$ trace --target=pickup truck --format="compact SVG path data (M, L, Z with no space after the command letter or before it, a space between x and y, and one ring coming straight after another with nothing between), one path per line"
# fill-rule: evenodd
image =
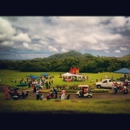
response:
M97 88L112 88L113 86L113 82L115 82L110 79L105 79L100 82L97 82L96 85ZM118 81L119 82L117 82L118 84L123 83Z

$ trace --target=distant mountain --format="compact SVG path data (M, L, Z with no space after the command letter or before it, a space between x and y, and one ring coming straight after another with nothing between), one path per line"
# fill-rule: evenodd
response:
M65 53L57 54L56 54L49 56L48 59L59 58L60 59L68 57L80 58L83 57L83 54L79 53L81 52L77 52L73 50Z
M32 59L38 61L39 60L43 60L41 59L45 60L49 60L58 58L59 59L63 59L67 57L73 57L79 59L87 59L91 60L97 56L93 56L92 54L87 53L83 54L79 52L72 50L71 51L63 53L58 53L45 58L38 58ZM130 54L126 55L122 56L124 57L106 57L109 58L114 58L115 60L115 58L119 60L126 60L130 59ZM101 57L103 57L102 55Z
M130 60L130 54L126 55L122 56L124 57L119 57L116 59L123 60Z

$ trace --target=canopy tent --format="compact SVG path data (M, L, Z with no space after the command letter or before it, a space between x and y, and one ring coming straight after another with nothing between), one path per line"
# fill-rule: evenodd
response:
M40 76L30 76L30 78L35 79L40 78Z
M130 70L126 68L123 68L121 69L113 72L117 73L128 74L130 74Z
M44 73L43 72L42 76L48 76L50 74Z
M68 72L61 75L63 76L74 76L74 74L68 73Z
M69 73L68 72L61 75L64 76L73 76L82 77L82 75Z
M78 77L82 77L82 75L76 74L72 75Z

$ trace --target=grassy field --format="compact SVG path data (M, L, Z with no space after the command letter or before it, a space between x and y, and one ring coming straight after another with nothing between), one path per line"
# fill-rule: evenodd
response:
M37 100L15 100L17 101L11 100L4 100L4 95L0 93L0 112L4 113L8 112L12 113L21 112L37 112L54 111L72 111L76 113L86 113L111 114L130 114L130 100L121 99L115 100L108 99L106 100L101 99L99 100L93 99L95 100L75 100L77 101L69 100L61 100L58 102L57 102L54 100ZM127 107L126 105L127 103Z
M109 99L101 99L75 100L77 101L69 100L64 100L57 102L54 100L46 101L48 100L32 100L28 99L24 100L16 100L18 101L10 100L5 100L4 97L4 93L0 93L0 112L16 112L35 112L54 111L68 111L73 111L76 113L96 113L101 114L99 113L106 114L130 114L130 99L126 100L127 99L113 99L115 100ZM122 74L110 73L99 73L95 74L87 73L83 73L83 75L88 76L89 76L89 80L87 81L81 82L77 81L73 82L66 82L59 78L60 73L62 74L65 72L45 72L47 73L51 76L54 76L54 83L51 87L56 86L54 85L71 84L85 84L94 85L95 82L91 84L92 80L96 81L96 79L105 78L105 74L106 75L109 77L113 76L115 80L120 77L122 76ZM40 75L44 72L22 72L11 70L0 70L0 80L1 78L0 84L8 85L11 86L16 87L18 83L19 82L16 83L10 82L16 80L18 81L24 78L26 79L29 74L33 75L42 76Z
M110 78L113 76L114 78L115 81L116 79L121 77L123 75L121 74L107 72L101 73L94 73L96 74L90 73L82 73L82 75L87 76L89 76L89 79L85 81L81 82L83 81L76 81L70 82L62 81L62 78L59 78L60 74L60 73L62 74L65 72L46 72L47 73L51 76L54 76L54 84L50 86L52 87L58 85L65 85L80 84L87 84L91 86L94 86L97 78L99 81L101 78L105 78L105 75L107 75L109 79ZM27 76L31 75L35 75L40 76L44 73L46 73L44 72L22 72L11 70L0 70L0 79L3 81L0 81L0 84L3 84L15 87L19 84L19 82L22 78L26 79L27 77ZM16 81L14 80L18 81L15 83L10 81ZM94 82L91 81L94 80Z

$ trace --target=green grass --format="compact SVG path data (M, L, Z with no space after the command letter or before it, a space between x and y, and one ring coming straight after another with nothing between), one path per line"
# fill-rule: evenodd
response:
M128 101L127 101L124 99L115 99L117 100L105 99L106 100L101 99L95 100L97 99L90 100L92 99L84 100L77 100L76 102L72 102L72 100L62 100L59 102L55 102L55 100L49 100L51 101L45 100L30 100L32 99L24 100L4 100L4 94L0 93L0 112L4 113L9 112L9 113L14 112L37 112L54 111L72 111L78 113L90 113L107 114L130 114L130 100Z
M42 100L31 100L33 99L19 100L16 101L12 100L5 100L4 98L4 94L2 93L0 93L0 112L35 112L54 111L68 110L73 111L79 113L91 113L114 114L130 114L130 98L128 102L124 99L117 99L113 100L109 99L94 99L78 100L75 102L70 101L72 100L63 100L59 102L55 102L55 100L46 101ZM74 82L65 82L60 78L59 77L60 73L62 74L65 72L45 72L48 73L52 76L54 76L54 83L51 87L58 85L62 85L67 84L65 85L80 84L88 84L93 86L95 85L95 81L94 83L90 82L93 80L96 81L96 79L104 78L106 74L109 77L113 76L115 80L116 79L119 78L123 75L122 74L112 73L107 72L94 74L90 73L81 73L84 75L89 76L89 80L84 82L78 82L80 81ZM2 79L2 81L0 81L0 85L1 84L7 85L15 87L19 84L18 82L16 83L10 82L15 80L19 81L23 78L25 78L25 80L28 75L33 75L42 76L40 75L44 72L22 72L11 70L0 70L0 79ZM26 89L27 87L22 87L24 88ZM19 87L19 88L23 88L21 87Z
M62 74L65 72L45 72L47 73L51 76L54 76L54 84L50 86L53 87L59 85L67 85L82 84L87 84L91 86L95 86L96 80L97 79L105 78L105 75L107 75L110 79L113 75L115 81L116 79L121 77L123 75L121 74L114 73L108 72L98 73L94 74L90 73L82 73L82 75L87 76L89 76L89 80L88 80L81 82L83 81L79 81L67 82L62 80L62 78L59 78L60 73ZM0 84L3 84L15 87L19 84L19 82L22 78L26 79L28 75L34 75L41 76L42 73L46 73L44 72L21 72L13 70L0 70L0 79L2 79L2 81L0 81ZM27 86L24 86L19 88L25 88L26 90ZM12 82L10 81L15 81L16 79L17 83ZM91 81L94 80L94 83Z

